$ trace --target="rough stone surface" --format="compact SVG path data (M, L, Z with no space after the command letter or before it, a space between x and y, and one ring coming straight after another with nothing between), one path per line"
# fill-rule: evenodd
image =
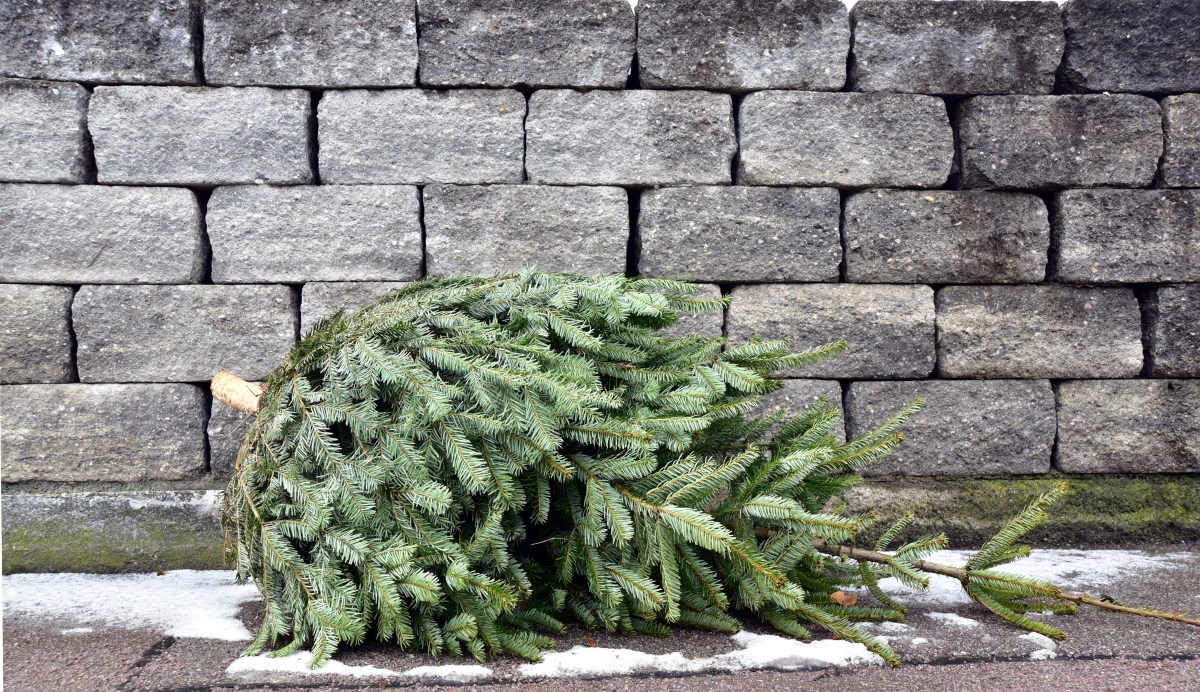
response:
M253 417L213 400L207 424L208 456L210 473L213 478L222 480L230 478L234 469L239 448Z
M88 123L94 144L98 181L104 183L198 185L251 183L296 184L312 182L313 177L309 162L309 133L310 95L303 91L260 88L118 87L97 87L91 99Z
M893 186L926 188L942 186L950 173L954 156L953 136L944 103L936 97L914 95L772 91L749 94L741 104L739 125L741 146L738 171L738 184L763 185L829 185L839 187Z
M767 415L780 411L786 412L789 418L801 413L822 398L841 411L843 407L841 384L835 380L803 379L786 379L781 381L783 387L779 390L763 396L758 408L752 413L756 415ZM832 434L840 441L846 441L846 428L844 419L834 424Z
M733 127L732 100L729 95L694 91L601 91L545 90L536 92L530 97L526 131L526 167L531 182L572 185L621 185L642 186L659 185L730 184L730 162L737 148Z
M413 186L308 186L286 187L244 186L216 188L207 204L206 225L212 249L212 281L219 283L397 280L416 279L421 275L422 246L418 192Z
M842 253L839 230L840 200L839 191L829 188L722 187L671 188L647 191L641 196L639 224L641 251L639 266L641 275L718 282L761 281L837 281Z
M1153 180L1163 145L1161 112L1154 99L1132 95L1071 95L1063 96L985 96L968 99L959 106L959 131L964 187L1044 189L1102 186L1147 187Z
M590 275L623 273L629 237L627 193L622 189L597 187L505 186L457 186L438 185L425 188L426 271L431 277L458 274L498 274L518 272L525 268Z
M1139 307L1132 290L1123 288L1098 289L1050 285L1042 286L950 286L937 291L938 363L941 376L960 378L1081 378L1132 377L1139 374L1143 361Z
M0 182L83 183L87 176L87 162L85 141L88 92L78 84L0 78Z
M197 477L206 469L204 433L207 412L204 395L198 387L186 384L31 384L0 386L0 427L4 450L3 479L5 483L28 481L125 481L174 480Z
M7 0L0 4L0 75L70 81L193 84L197 81L193 49L193 13L199 5L188 0L89 0L85 2L48 2L44 0Z
M1096 284L1200 281L1200 190L1070 190L1059 193L1054 200L1056 260L1051 275L1060 282Z
M694 335L701 335L709 337L718 337L722 335L724 324L724 310L711 311L694 313L680 313L679 319L673 324L660 330L659 335L671 338L682 338ZM699 299L717 299L721 297L720 287L714 284L700 284L698 290L692 296Z
M1050 382L1045 380L935 381L855 382L850 384L847 399L848 430L852 437L864 434L885 421L918 396L926 400L926 407L904 425L905 443L891 455L865 468L863 474L875 476L958 476L1033 474L1049 472L1056 430L1055 399Z
M294 343L296 305L291 289L285 286L83 286L73 302L73 318L77 341L77 364L81 382L207 382L220 370L229 370L246 379L261 379L279 364Z
M1063 7L1067 43L1062 75L1066 84L1079 90L1126 92L1171 92L1200 91L1200 18L1194 0L1072 0Z
M1045 279L1050 233L1046 204L1033 194L966 191L914 191L872 190L852 195L845 202L843 229L846 251L846 280L869 283L1033 283Z
M935 318L933 290L926 286L833 284L777 285L736 286L727 319L727 334L732 344L743 343L755 335L765 339L790 338L794 349L805 349L845 339L850 346L843 353L805 368L780 372L787 377L848 378L919 378L929 376L935 365Z
M1162 102L1162 109L1164 114L1165 146L1161 164L1161 179L1164 185L1170 187L1200 187L1200 94L1186 94L1166 97Z
M341 0L335 3L309 2L302 0L204 0L204 73L208 85L260 85L337 87L360 86L413 86L417 63L417 38L414 0Z
M516 90L459 90L437 91L408 89L383 91L350 90L325 92L318 106L318 130L321 182L335 184L390 183L420 184L435 183L522 183L525 98Z
M70 306L74 291L71 287L12 284L0 284L0 384L49 383L70 382L74 373L71 355Z
M631 70L635 38L634 12L626 0L577 0L569 3L558 0L425 0L420 3L420 79L425 86L501 86L623 88Z
M1147 308L1147 336L1150 373L1155 377L1200 377L1200 285L1160 286L1149 297Z
M1059 471L1071 473L1200 473L1200 380L1094 380L1063 382L1058 389L1059 438L1056 465Z
M850 42L850 29L845 5L839 0L716 0L705 2L686 0L641 0L638 4L638 61L642 87L652 88L696 88L733 91L788 88L818 91L837 91L845 84L846 60Z
M206 262L198 203L193 193L186 189L14 184L0 186L0 281L22 283L183 283L201 280Z
M850 72L851 83L856 90L958 95L1022 93L1046 94L1052 91L1065 43L1058 7L1054 2L999 3L992 0L958 0L951 10L937 0L862 0L853 7L854 38Z
M301 307L301 335L307 334L316 323L343 308L348 312L356 310L374 299L409 285L409 282L312 282L304 285L302 292Z

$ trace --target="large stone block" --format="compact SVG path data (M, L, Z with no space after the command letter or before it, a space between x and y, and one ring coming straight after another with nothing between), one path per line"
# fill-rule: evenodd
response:
M93 139L99 183L210 185L249 183L295 184L312 182L313 176L309 163L309 133L310 97L307 91L245 88L123 87L97 87L90 102L88 124Z
M321 320L332 315L339 309L344 309L347 313L355 311L375 299L408 285L409 282L312 282L304 285L302 292L301 307L301 334L306 335Z
M659 335L671 338L682 338L694 335L700 335L712 338L722 336L724 325L724 310L719 310L704 312L680 313L677 321L673 324L660 330ZM698 289L692 296L699 299L715 300L721 297L721 288L714 284L699 284Z
M416 279L420 276L423 257L418 192L413 186L306 186L284 187L250 186L222 187L215 190L209 200L206 217L207 230L212 249L212 281L219 283L398 280Z
M248 379L261 379L277 366L294 343L296 306L291 289L285 286L83 286L73 302L73 320L77 341L77 364L81 382L207 382L220 370L228 370Z
M960 105L959 131L964 187L1044 189L1102 186L1146 187L1153 181L1163 145L1161 112L1154 99L1132 95L1069 95L1065 96L985 96L968 99Z
M1051 275L1057 282L1090 284L1200 281L1200 190L1102 190L1066 190L1055 196L1055 261Z
M1063 8L1067 42L1062 74L1067 86L1086 91L1142 92L1171 92L1200 91L1200 15L1193 0L1071 0Z
M590 275L624 273L629 234L627 193L622 189L601 187L501 186L457 186L437 185L424 188L424 215L426 235L426 272L431 276L514 273L528 268Z
M0 78L0 181L13 182L84 183L87 176L86 126L87 90L77 84Z
M603 91L543 90L531 95L526 126L526 167L531 182L572 185L626 185L633 186L711 184L731 183L730 162L737 148L733 127L732 101L730 95L692 91Z
M1046 206L1040 198L1031 194L967 191L927 191L872 190L851 195L845 203L843 230L846 252L846 279L852 282L871 283L1032 283L1044 280L1051 233Z
M805 349L845 339L849 345L845 352L803 369L793 369L779 373L786 377L847 378L919 378L929 376L935 365L935 318L933 290L926 286L834 284L777 285L736 286L727 318L727 334L732 344L743 343L755 335L764 339L790 338L793 350Z
M760 281L837 281L842 253L839 230L840 198L838 191L830 188L723 187L670 188L646 191L641 197L639 223L641 250L639 266L642 275L719 282Z
M642 86L653 88L679 87L734 91L789 88L817 91L837 91L845 84L846 60L850 42L850 28L845 6L838 0L716 0L705 2L686 0L641 0L638 4L638 67Z
M200 4L186 0L90 0L83 2L32 0L6 0L0 7L0 74L22 77L72 81L99 82L196 84L197 76L193 47L194 15Z
M29 481L124 481L175 480L198 477L206 470L205 440L206 406L203 392L196 386L185 384L32 384L0 386L0 433L4 448L3 481L7 483Z
M1054 2L1003 3L992 0L958 0L951 9L936 0L863 0L853 6L854 37L850 71L851 84L856 90L958 95L1019 93L1048 94L1053 90L1056 71L1062 56L1065 42L1058 7Z
M1056 469L1069 473L1200 473L1200 380L1093 380L1064 382L1058 388L1058 416L1059 424Z
M938 367L942 376L959 378L1043 378L1132 377L1139 374L1143 361L1139 306L1131 289L1100 289L1048 285L1042 286L950 286L937 291Z
M414 0L341 0L335 3L309 2L302 0L204 0L204 75L209 85L313 86L318 87L377 87L410 86L415 83L417 57L416 9Z
M865 434L888 419L916 397L923 397L927 406L904 424L905 442L890 456L864 469L863 474L877 476L971 476L1045 473L1049 471L1056 430L1055 399L1050 382L1045 380L1024 381L1017 380L963 381L931 380L918 382L855 382L850 384L847 399L848 430L851 437Z
M193 193L187 189L14 184L0 186L0 281L22 283L167 283L200 281L207 267L199 207Z
M1200 377L1200 285L1161 286L1153 291L1147 303L1147 351L1151 375L1155 377Z
M577 0L569 3L558 0L423 0L420 4L420 80L427 86L503 86L617 88L625 86L631 67L636 33L633 9L623 0Z
M518 183L523 181L523 162L525 98L516 90L459 90L437 91L408 89L383 91L350 90L325 92L318 106L320 172L324 184L394 183L409 184L448 183Z
M917 95L769 91L750 94L741 102L739 126L741 147L738 174L739 184L855 187L882 186L931 188L941 186L947 180L955 157L953 136L944 103L939 98Z
M71 287L12 284L0 284L0 384L49 383L70 382L74 373L71 350L72 342L69 325L71 303L74 291Z
M222 480L230 478L235 467L238 451L254 417L236 410L213 399L207 425L207 430L209 470L213 478Z
M1166 187L1200 187L1200 93L1165 97L1162 101L1165 132L1165 145L1161 165L1161 180Z
M778 412L783 412L789 417L785 421L800 414L822 399L842 412L843 406L841 384L835 380L805 379L781 379L782 388L762 397L758 408L751 413L755 415L768 415ZM846 441L846 429L843 411L843 419L835 423L831 432L840 441Z

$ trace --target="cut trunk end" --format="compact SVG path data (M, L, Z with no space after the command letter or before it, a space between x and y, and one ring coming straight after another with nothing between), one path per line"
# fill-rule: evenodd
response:
M215 376L211 383L211 392L215 399L236 410L251 415L257 413L261 396L266 391L264 386L254 383L248 382L230 372L222 371Z

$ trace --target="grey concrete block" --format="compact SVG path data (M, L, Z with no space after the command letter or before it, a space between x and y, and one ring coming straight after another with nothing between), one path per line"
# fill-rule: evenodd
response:
M0 78L0 182L83 183L87 176L87 153L85 144L88 92L78 84Z
M212 280L217 283L398 280L419 279L423 257L418 192L413 186L364 186L306 186L284 187L250 186L222 187L215 190L208 202L206 224L212 251Z
M208 447L209 472L213 478L223 480L231 477L236 464L237 455L244 437L249 429L254 417L236 410L213 399L211 403L211 409L206 428Z
M938 362L940 375L957 378L1080 378L1131 377L1139 375L1143 360L1139 306L1131 289L1079 288L1046 284L1042 286L950 286L937 291Z
M782 389L763 396L758 407L752 414L757 415L769 415L781 411L788 415L785 421L796 416L818 402L822 398L841 412L843 408L841 384L835 380L805 379L781 379ZM832 432L837 440L846 441L846 429L843 411L843 419L834 424Z
M307 2L300 0L204 0L204 73L209 85L308 86L323 87L412 86L415 82L417 59L416 9L414 0L341 0L335 3Z
M990 0L959 0L950 8L935 0L862 0L853 7L854 38L850 72L850 81L855 90L959 95L1016 93L1047 94L1053 90L1056 72L1066 44L1058 7L1054 2L1001 3Z
M100 183L202 185L252 183L295 184L312 182L313 177L309 162L309 135L310 95L304 91L260 88L97 87L90 102L88 122L94 145L98 179Z
M323 183L338 184L387 183L413 184L446 183L518 183L523 181L523 162L525 99L515 90L460 90L434 91L409 89L384 91L326 91L318 105L320 170Z
M194 84L197 80L192 31L194 15L200 5L188 0L90 0L86 2L46 2L42 0L8 0L0 5L0 75L72 81L97 82Z
M542 90L531 95L526 126L526 167L531 182L570 185L625 185L636 186L706 184L730 184L730 162L737 148L733 127L732 101L730 95L692 91L604 91Z
M952 168L954 153L953 135L943 100L919 95L771 91L749 94L741 103L739 126L741 147L738 174L739 184L856 187L881 186L930 188L944 184Z
M178 283L200 281L206 268L199 207L193 193L186 189L13 184L0 186L0 281L19 283Z
M659 335L670 338L682 338L694 335L700 335L712 338L722 336L724 321L724 310L711 311L694 313L680 313L679 319L673 324L660 330ZM721 297L720 287L714 284L700 284L698 290L691 296L701 299L717 299Z
M870 190L850 196L845 203L843 229L846 252L846 277L848 281L872 283L1032 283L1044 280L1051 232L1045 203L1033 194L968 191L928 191Z
M1161 165L1161 180L1166 187L1200 187L1200 94L1184 94L1164 98L1161 103L1164 116L1165 144Z
M424 0L420 4L420 80L427 86L501 86L623 88L630 72L636 32L633 9L623 0L577 0L569 3L558 0Z
M1058 387L1058 448L1055 465L1058 470L1069 473L1200 473L1200 380L1094 380L1065 382Z
M1200 91L1200 21L1200 14L1192 0L1072 0L1063 7L1067 44L1062 73L1066 85L1079 90L1126 92L1171 92Z
M1161 112L1154 99L1132 95L1072 95L1064 96L985 96L968 99L959 106L959 131L964 187L1044 189L1101 186L1146 187L1153 181L1163 145Z
M0 429L4 448L3 481L7 483L27 481L121 481L175 480L198 477L206 470L205 440L206 404L201 388L186 384L33 384L0 386Z
M830 188L805 188L723 187L671 188L647 191L641 195L639 225L641 248L639 267L641 275L718 282L761 281L837 281L842 253L839 230L840 198L838 191Z
M785 377L847 378L919 378L929 376L935 365L935 318L933 290L926 286L834 284L776 285L735 286L727 318L727 335L733 344L743 343L755 335L764 339L790 338L793 350L801 350L845 339L849 345L845 352L805 368L780 372Z
M905 442L891 455L863 470L863 474L873 476L964 476L1036 474L1049 472L1056 431L1055 400L1050 382L1045 380L1024 381L1020 380L962 381L933 380L893 382L855 382L850 384L847 400L848 431L852 437L864 434L885 421L918 396L925 399L926 407L904 424Z
M1200 190L1069 190L1057 194L1054 201L1056 261L1050 276L1061 282L1095 284L1200 281Z
M594 275L624 272L629 233L627 192L611 187L560 187L525 185L479 186L459 186L437 185L424 188L424 215L426 235L426 271L429 276L514 273L527 269Z
M846 59L850 43L850 28L845 5L838 0L718 0L698 3L690 0L641 0L637 5L639 74L644 88L691 88L738 91L787 88L820 91L837 91L845 84Z
M49 383L69 382L74 374L71 350L72 342L69 325L70 319L70 307L74 290L64 286L44 286L13 284L0 284L0 384Z
M194 286L84 286L77 292L73 305L73 319L77 342L77 367L82 382L206 382L221 370L229 370L247 379L261 379L277 366L294 344L296 306L291 289L285 286Z
M1147 351L1150 367L1150 374L1155 377L1200 377L1200 285L1160 286L1151 293L1147 304Z
M352 312L377 298L410 284L405 282L310 282L303 287L301 302L301 334L306 335L321 320L332 315L339 309L344 309L348 312Z

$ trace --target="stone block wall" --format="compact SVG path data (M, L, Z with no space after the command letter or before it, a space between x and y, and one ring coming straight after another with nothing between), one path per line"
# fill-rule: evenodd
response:
M902 452L870 470L878 492L904 480L1085 478L1173 474L1191 503L1199 491L1200 455L1200 56L1200 13L1191 0L1071 0L1065 3L986 0L810 0L534 0L347 0L343 2L200 0L13 0L0 4L0 437L5 515L5 570L59 565L71 550L38 546L128 528L130 511L171 526L170 496L195 509L228 476L244 419L211 403L205 383L220 368L261 379L316 319L426 276L537 269L687 278L735 299L726 313L691 317L673 332L792 338L799 348L846 337L851 348L839 358L794 373L768 406L801 406L821 395L844 408L848 435L865 431L916 395L929 400ZM145 545L105 554L104 569L154 562ZM39 516L57 506L90 530L48 529Z

